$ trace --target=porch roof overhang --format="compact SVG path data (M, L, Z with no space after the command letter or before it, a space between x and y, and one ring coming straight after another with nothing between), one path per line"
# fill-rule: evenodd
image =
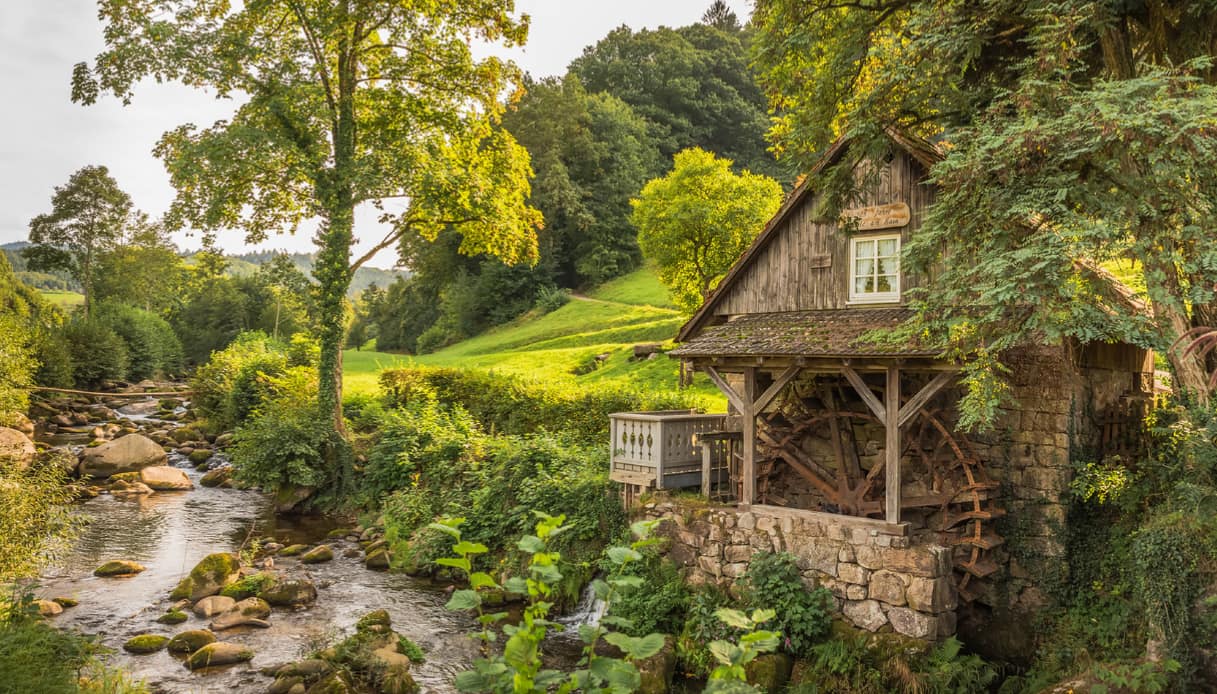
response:
M849 308L844 309L748 314L742 315L726 323L708 327L670 352L671 356L690 361L774 359L784 361L795 359L903 359L914 358L932 360L941 352L931 347L907 341L878 341L869 338L874 331L899 327L913 316L913 312L905 308Z

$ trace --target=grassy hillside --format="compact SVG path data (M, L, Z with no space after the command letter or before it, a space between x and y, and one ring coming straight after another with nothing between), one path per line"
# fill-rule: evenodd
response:
M84 296L77 292L71 291L41 290L40 295L50 303L63 309L68 310L84 303Z
M345 359L346 388L353 393L375 388L375 373L381 369L403 364L486 369L514 373L534 380L645 389L677 389L679 363L663 354L645 361L631 361L634 344L670 341L686 318L672 308L665 289L650 269L642 269L602 286L587 296L577 296L558 310L542 315L531 313L481 335L428 355L405 357L383 353L347 351ZM706 407L718 411L725 409L725 401L704 376L699 376L692 391L704 397ZM608 355L598 362L597 356Z

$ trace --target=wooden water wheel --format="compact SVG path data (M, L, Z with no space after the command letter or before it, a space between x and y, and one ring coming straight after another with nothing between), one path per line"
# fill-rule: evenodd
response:
M882 423L873 413L846 400L849 386L823 379L791 386L774 409L762 415L758 431L757 499L761 503L790 506L790 501L779 494L773 483L786 468L811 485L818 500L818 510L857 516L883 516L885 475L882 457L869 450L864 430L882 431ZM928 527L955 546L954 562L960 596L969 602L982 594L976 581L988 578L998 570L991 552L1004 542L990 522L1005 513L990 500L999 485L989 479L966 438L945 423L943 412L926 406L906 426L901 459L918 468L920 491L902 496L901 509L918 509L925 514ZM807 436L830 442L831 457L810 455L805 444Z

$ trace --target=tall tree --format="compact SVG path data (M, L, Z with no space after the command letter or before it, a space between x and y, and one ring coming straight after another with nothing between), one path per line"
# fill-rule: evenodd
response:
M724 0L715 0L701 17L702 23L713 27L722 31L732 33L739 32L742 27L735 12L731 10Z
M778 209L782 199L782 186L772 179L745 171L737 175L731 171L732 162L696 148L677 153L672 171L664 177L650 181L634 202L633 221L639 231L639 242L646 257L657 264L660 278L669 288L676 304L690 314L700 305Z
M841 132L853 137L852 153L821 183L841 193L853 162L888 147L883 130L891 128L940 140L945 159L933 172L944 192L906 253L913 269L938 270L932 290L921 293L918 304L924 325L958 353L994 353L1019 341L1062 338L1125 339L1164 349L1190 325L1189 307L1202 313L1212 305L1217 277L1217 240L1212 219L1217 206L1217 66L1217 14L1209 0L1162 3L1096 3L1077 0L878 2L843 5L827 1L760 0L753 18L758 27L756 61L779 117L773 131L779 150L806 166ZM1142 269L1153 314L1151 321L1100 266L1115 259L1132 260ZM1168 354L1177 384L1198 394L1203 392L1203 362L1173 349ZM992 412L993 398L975 390L978 418ZM953 258L941 261L944 246Z
M331 414L334 430L341 433L341 352L345 335L345 294L355 268L412 233L431 238L449 224L463 232L462 251L495 254L511 261L535 259L538 213L527 204L530 170L527 154L497 123L503 108L499 98L519 81L515 66L496 58L474 59L472 40L521 46L527 35L527 17L514 18L512 0L409 2L402 0L254 0L236 5L227 0L100 0L107 46L91 67L80 63L73 74L73 99L90 104L105 90L128 102L139 79L175 80L243 101L232 117L202 129L188 123L166 134L155 149L166 165L178 194L166 218L171 225L201 228L242 227L252 242L275 232L294 231L304 219L319 218L316 268L321 347L319 396L321 411ZM356 207L365 202L377 206L389 231L369 252L352 261ZM403 211L390 210L382 204L391 198L404 202Z
M92 312L96 263L101 254L116 247L120 242L132 211L132 200L118 185L105 166L86 166L75 172L65 185L56 187L52 200L52 211L31 219L29 238L32 245L21 251L31 270L68 270L81 284L85 300L86 315Z
M183 297L187 275L187 271L181 257L160 224L149 220L142 213L132 216L131 224L118 245L104 252L97 258L93 292L99 302L110 298L166 317Z
M651 133L665 160L686 147L699 147L733 160L739 168L778 177L782 171L768 150L764 135L769 123L764 96L747 62L746 35L724 31L703 23L677 29L665 28L635 32L627 27L618 27L572 62L569 71L582 81L588 92L605 92L620 98L651 124Z

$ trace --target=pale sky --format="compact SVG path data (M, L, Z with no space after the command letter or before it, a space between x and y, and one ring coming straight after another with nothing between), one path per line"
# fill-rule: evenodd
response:
M126 107L109 97L90 107L79 106L70 101L70 73L75 62L90 61L102 48L102 29L93 0L0 0L0 93L8 95L0 112L0 163L0 244L26 239L29 219L49 209L53 187L65 183L72 172L86 165L106 165L136 206L156 216L164 212L174 195L161 162L150 153L161 133L187 121L205 125L231 114L232 104L179 85L142 84L131 106ZM614 28L623 24L635 29L687 25L698 20L712 0L616 0L608 3L585 0L517 0L517 9L532 16L529 45L508 55L534 76L562 74L571 60ZM283 248L307 252L312 250L308 232L295 236L277 236L258 248ZM373 214L361 215L355 233L365 248L379 239ZM220 245L231 252L245 250L239 231L220 235ZM729 0L742 22L750 13L750 0ZM388 267L396 261L392 252L383 252L373 264ZM197 247L200 241L182 236L176 239L182 247Z

